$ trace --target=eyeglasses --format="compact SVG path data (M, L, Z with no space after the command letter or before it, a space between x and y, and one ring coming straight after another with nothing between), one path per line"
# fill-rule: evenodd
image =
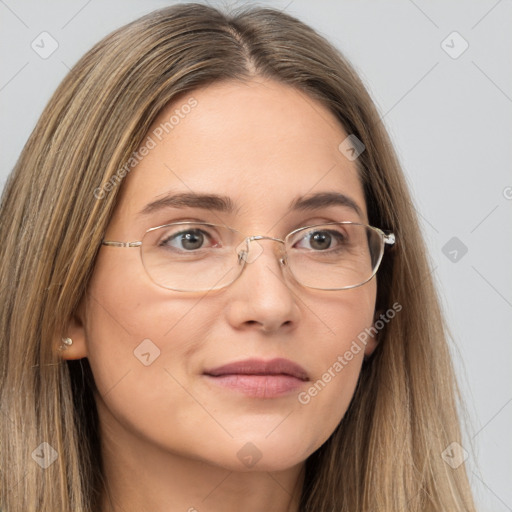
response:
M289 233L284 240L266 236L247 236L232 228L221 225L199 222L177 222L147 229L141 241L127 242L103 240L102 245L117 247L139 247L143 265L149 277L156 284L169 290L195 292L221 289L233 283L241 274L247 263L253 263L264 250L257 241L267 239L282 243L279 262L298 283L308 288L327 290L340 290L354 288L365 284L376 274L383 256L385 246L395 244L395 234L371 226L350 222L337 222L301 227Z

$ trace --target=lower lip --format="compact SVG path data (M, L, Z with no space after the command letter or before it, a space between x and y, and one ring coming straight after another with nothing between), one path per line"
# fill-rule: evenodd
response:
M223 387L237 391L249 396L259 398L272 398L282 396L299 389L304 385L304 381L292 376L286 375L258 375L236 374L230 374L219 376L207 376L210 381L214 382Z

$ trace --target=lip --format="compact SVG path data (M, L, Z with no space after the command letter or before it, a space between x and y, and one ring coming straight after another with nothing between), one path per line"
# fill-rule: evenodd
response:
M232 363L206 370L202 373L211 381L223 387L237 391L256 398L271 398L285 395L302 387L309 378L307 372L298 364L283 358L277 358L272 360L250 359Z

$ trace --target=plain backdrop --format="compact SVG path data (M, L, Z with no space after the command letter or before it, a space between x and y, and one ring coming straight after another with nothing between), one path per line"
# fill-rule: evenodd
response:
M454 1L399 0L395 1L344 0L340 1L275 0L251 3L280 8L311 25L336 45L355 66L372 96L395 145L408 180L430 249L433 275L436 279L453 337L451 347L470 418L464 443L471 482L481 511L499 512L512 511L512 285L512 172L512 73L510 55L512 44L512 4L510 0ZM174 3L169 0L44 0L0 0L0 141L0 188L6 179L47 101L67 72L90 47L114 29L153 10ZM211 6L239 6L247 2L210 1ZM41 55L42 37L47 53L58 45L51 55Z

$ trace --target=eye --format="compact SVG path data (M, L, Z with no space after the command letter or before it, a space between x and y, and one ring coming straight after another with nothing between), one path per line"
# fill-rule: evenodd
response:
M299 242L293 246L295 247L303 242L309 242L310 246L305 249L311 249L315 251L324 251L326 250L340 248L347 243L347 235L340 230L334 229L326 229L324 230L309 231L305 236L303 236Z
M209 247L219 247L219 242L213 242L213 236L205 230L195 228L197 229L190 229L184 230L171 234L167 233L158 245L165 248L172 248L180 250L189 251L187 252L203 249L203 244L208 241L214 244Z

